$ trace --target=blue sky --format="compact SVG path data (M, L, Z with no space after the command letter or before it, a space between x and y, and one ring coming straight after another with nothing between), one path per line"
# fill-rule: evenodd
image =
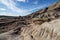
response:
M49 6L58 1L59 0L0 0L0 15L15 16L24 16L32 13L33 12L37 11L38 10Z

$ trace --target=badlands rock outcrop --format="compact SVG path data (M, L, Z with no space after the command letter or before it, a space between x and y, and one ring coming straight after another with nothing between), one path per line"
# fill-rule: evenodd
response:
M0 20L0 40L60 40L60 2L56 2L58 3L55 3L51 6L44 9L42 9L38 11L26 16L12 17L1 17Z

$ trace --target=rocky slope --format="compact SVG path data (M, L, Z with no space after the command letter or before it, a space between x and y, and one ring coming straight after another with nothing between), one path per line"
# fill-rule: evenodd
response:
M11 18L6 18L8 17L4 18L0 18L0 34L1 32L0 36L0 40L60 40L60 2L56 2L58 3L55 3L51 6L47 8L43 9L40 10L31 14L26 16L22 16Z

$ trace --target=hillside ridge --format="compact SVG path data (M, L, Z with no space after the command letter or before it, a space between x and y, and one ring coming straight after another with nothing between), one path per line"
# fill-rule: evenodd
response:
M32 14L25 16L13 17L9 18L11 17L7 18L9 17L1 17L0 20L0 40L60 40L60 32L59 34L60 30L59 27L60 29L60 2L56 2L58 3L55 3L52 5L44 9L42 9L32 13Z

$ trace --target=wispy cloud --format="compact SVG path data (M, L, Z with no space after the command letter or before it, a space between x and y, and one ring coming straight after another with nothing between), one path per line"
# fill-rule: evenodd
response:
M16 1L23 2L28 2L28 0L18 0Z
M3 12L1 13L0 14L0 15L4 15L11 16L13 14L11 13Z
M1 11L5 11L7 9L4 8L0 8Z
M26 2L26 0L16 0L22 2Z
M19 13L24 13L28 11L26 10L24 10L20 8L18 8L14 5L17 5L11 0L1 0L1 3L5 4L5 5L13 11L15 11Z
M0 15L12 16L19 16L17 15L12 13L6 12L1 12Z

